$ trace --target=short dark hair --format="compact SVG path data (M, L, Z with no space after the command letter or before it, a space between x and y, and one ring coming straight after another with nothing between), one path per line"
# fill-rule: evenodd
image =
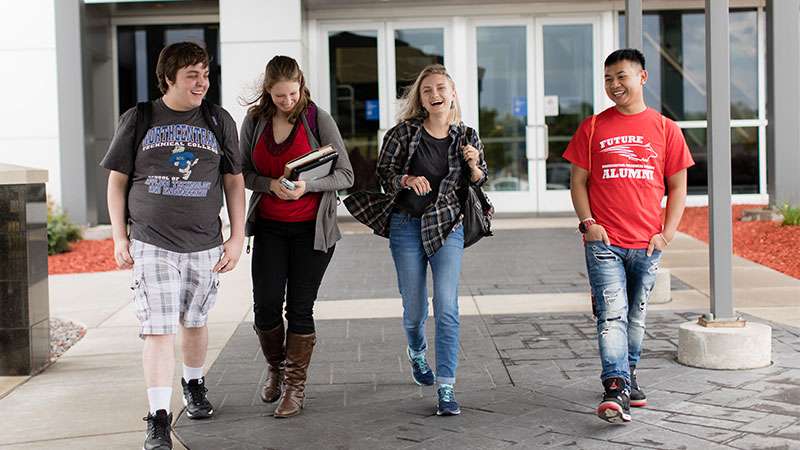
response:
M202 64L207 67L209 64L209 58L208 54L204 48L197 44L192 42L179 42L168 45L160 52L156 68L159 90L165 95L169 87L167 80L175 82L177 72L182 68L198 64Z
M604 67L608 67L621 61L628 61L638 63L642 69L645 69L645 58L643 54L640 50L633 48L624 48L613 52L605 59Z

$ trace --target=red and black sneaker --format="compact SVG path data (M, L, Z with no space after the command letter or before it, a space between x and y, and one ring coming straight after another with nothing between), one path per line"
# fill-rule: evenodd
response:
M608 422L618 424L626 423L631 421L630 408L630 399L625 380L621 378L616 377L603 380L605 391L602 402L599 405L596 412L599 417Z
M630 407L643 407L647 406L647 398L645 394L641 389L637 381L637 375L636 366L631 366L631 373L630 371L631 378L630 401Z

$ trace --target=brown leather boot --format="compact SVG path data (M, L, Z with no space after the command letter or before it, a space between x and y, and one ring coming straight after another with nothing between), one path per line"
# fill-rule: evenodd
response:
M279 403L274 413L275 418L284 418L294 416L300 413L303 407L305 386L307 377L307 371L315 343L315 334L301 335L287 331L286 344L286 362L284 382L284 391L281 396Z
M260 391L260 397L263 402L270 403L274 402L280 398L283 379L285 359L286 355L284 343L285 338L284 325L282 321L281 324L270 330L264 330L258 329L254 324L254 329L259 339L260 344L267 363L267 377Z

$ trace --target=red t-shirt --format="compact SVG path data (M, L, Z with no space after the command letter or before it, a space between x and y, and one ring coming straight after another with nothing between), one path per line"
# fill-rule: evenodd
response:
M612 106L596 116L593 136L591 116L584 120L570 142L563 157L572 163L589 171L588 191L592 217L605 228L612 245L632 249L647 248L652 236L662 231L661 202L665 192L665 179L695 164L679 127L671 120L665 118L658 112L649 108L639 114L625 115ZM591 161L589 158L591 134Z
M272 178L279 178L283 175L285 164L293 159L308 153L312 150L304 127L297 121L292 131L285 141L279 144L275 143L273 129L270 121L265 127L255 146L253 154L253 163L259 174ZM321 199L321 193L307 193L297 200L283 200L272 194L266 193L261 198L258 205L259 217L264 219L285 222L301 222L315 220ZM274 150L271 153L268 148Z

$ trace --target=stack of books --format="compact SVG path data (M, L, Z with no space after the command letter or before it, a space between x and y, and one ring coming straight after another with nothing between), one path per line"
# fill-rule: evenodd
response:
M287 162L285 166L284 177L289 180L294 181L300 180L304 181L308 181L320 178L329 175L334 169L338 156L336 150L330 145L325 145L311 152Z

